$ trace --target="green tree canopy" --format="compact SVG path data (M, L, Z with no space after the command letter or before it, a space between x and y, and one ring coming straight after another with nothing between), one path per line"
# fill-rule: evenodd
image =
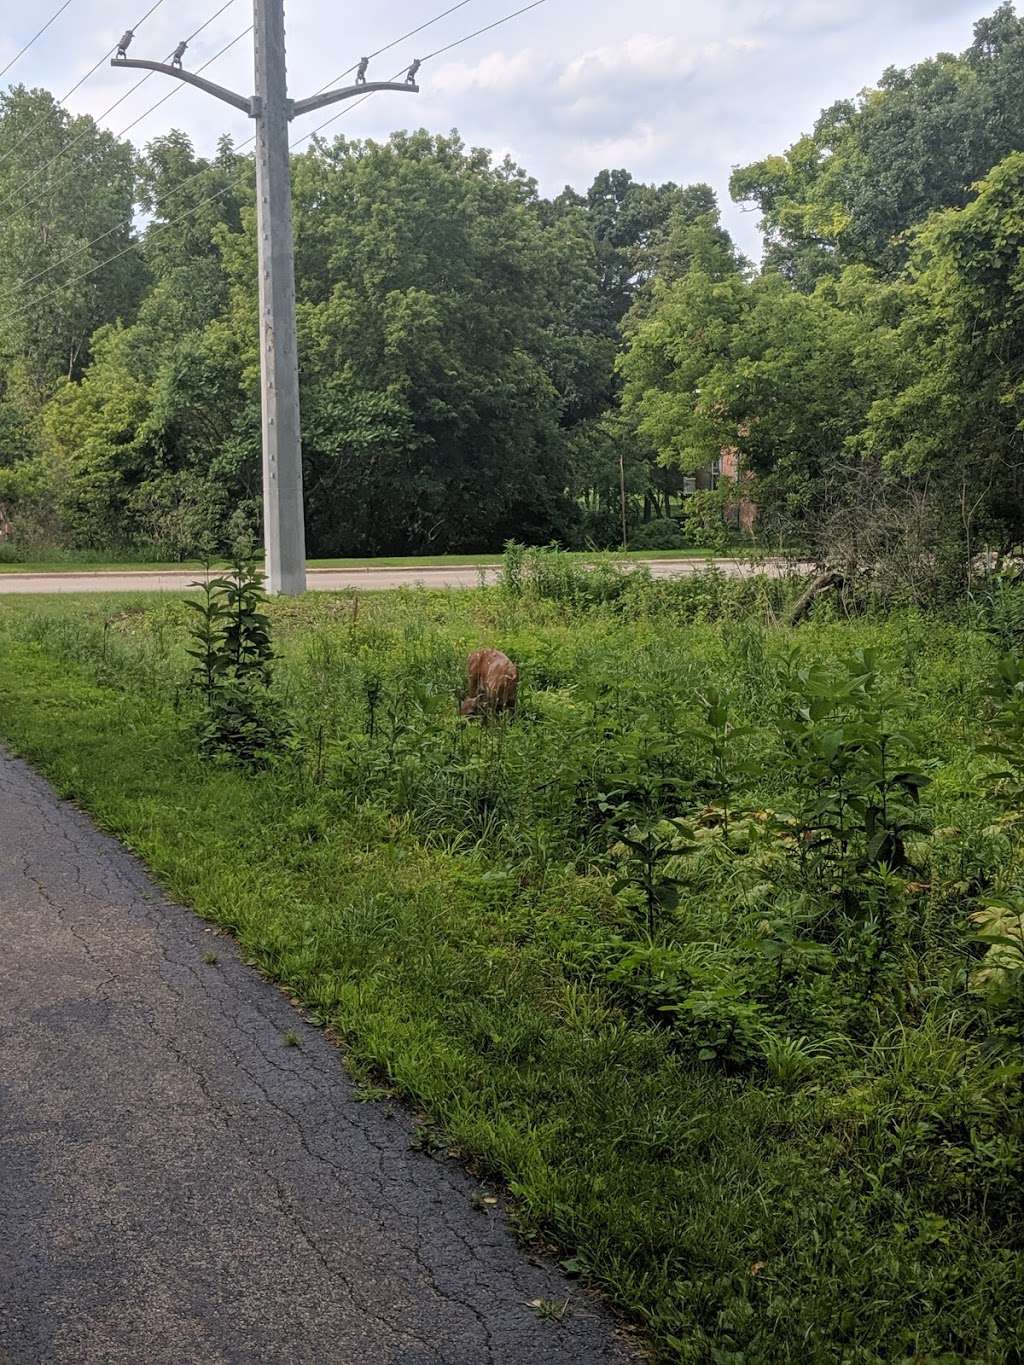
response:
M974 43L958 56L943 54L907 69L888 68L876 87L824 110L813 130L785 152L736 170L731 183L733 197L761 208L767 248L766 264L783 272L803 289L811 289L818 278L854 263L867 263L890 275L900 271L908 255L905 233L935 208L964 206L974 184L1002 157L1024 144L1024 25L1008 2L976 25Z

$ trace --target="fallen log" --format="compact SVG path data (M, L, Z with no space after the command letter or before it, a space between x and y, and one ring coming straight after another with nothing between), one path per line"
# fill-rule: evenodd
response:
M816 600L823 594L832 589L841 587L846 583L845 575L837 570L826 570L815 577L809 586L792 607L787 618L787 625L795 626L806 617Z

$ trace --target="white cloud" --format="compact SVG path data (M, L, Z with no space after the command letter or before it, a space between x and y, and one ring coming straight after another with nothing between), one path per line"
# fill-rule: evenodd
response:
M622 76L657 77L686 75L693 67L695 58L684 51L681 39L674 35L658 35L642 33L628 39L623 45L597 47L580 55L568 63L558 80L559 89L568 91L589 88Z
M430 80L445 91L446 95L463 95L471 91L496 92L503 94L524 92L535 86L537 74L545 66L537 53L529 48L513 54L494 52L474 64L461 61L451 61L430 74Z
M814 34L844 29L861 20L870 7L869 0L787 0L787 3L768 6L760 16L758 26L764 30L775 32Z
M669 133L650 124L642 124L627 133L617 136L590 139L584 142L581 148L588 162L594 165L636 168L634 172L640 178L648 174L656 174L658 167L670 151L673 138Z

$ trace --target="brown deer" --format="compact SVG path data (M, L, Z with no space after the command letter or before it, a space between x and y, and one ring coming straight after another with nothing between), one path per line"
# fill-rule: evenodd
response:
M489 717L505 711L514 711L516 706L519 675L517 666L503 653L494 649L480 649L471 654L467 662L469 689L466 698L460 706L460 715L464 717Z

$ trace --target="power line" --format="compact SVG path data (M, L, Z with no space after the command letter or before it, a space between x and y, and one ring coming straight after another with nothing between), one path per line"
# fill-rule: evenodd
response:
M33 172L5 199L0 204L0 209L5 207L42 176L46 170L91 135L92 129L87 126L47 161ZM97 126L151 78L154 72L147 72L107 109L92 120ZM230 7L235 0L226 0L225 4L206 20L186 41L190 42ZM241 34L204 65L208 66L251 30L251 26ZM167 99L169 94L156 102L128 127L133 127ZM124 130L115 137L123 136ZM198 69L204 70L205 66Z
M134 213L83 246L80 250L57 261L19 283L16 292L44 277L75 258L83 251L87 251L125 227L130 227L134 220ZM205 176L210 168L207 166L180 182L169 191L168 197L176 196L189 185ZM239 152L256 140L252 135L232 150ZM228 187L221 191L212 198L219 197ZM204 205L212 200L204 200ZM201 204L186 212L191 212Z
M71 96L75 93L100 69L116 50L116 45L107 50L96 63L57 103L61 105L66 105ZM26 132L21 139L0 158L0 166L23 145L33 133L34 124ZM134 25L133 32L136 32L165 0L155 0L155 2Z
M67 281L59 288L46 295L40 300L36 300L0 317L0 323L11 321L33 308L40 307L60 294L66 289L88 278L132 252L138 250L142 243L134 241L117 253ZM421 60L425 61L458 47L483 33L490 31L531 10L546 2L546 0L534 0L532 3L430 54ZM155 234L177 225L209 204L215 202L237 186L233 180L216 192L175 217L150 229ZM374 91L369 93L347 105L341 113L326 121L310 132L303 135L290 145L291 150L318 134L322 129L335 122L370 97ZM205 173L205 169L183 182L171 192L176 193ZM58 267L54 266L27 281L22 282L21 288ZM127 224L122 223L103 236L109 236L114 231ZM392 79L397 79L406 68L402 67ZM251 137L239 147L247 146L256 137ZM241 177L238 178L237 187L241 188ZM104 238L100 236L90 246Z
M137 251L142 243L138 241L134 241L117 253L67 281L61 286L43 297L43 299L26 304L12 312L0 317L0 323L11 321L31 309L42 305L61 294L64 290L86 279L132 252ZM241 176L236 183L231 181L214 194L201 201L174 218L152 228L153 233L161 232L177 225L209 204L221 198L232 189L241 187ZM187 181L179 185L174 192L184 187ZM123 227L126 223L120 223L117 227ZM24 281L23 287L32 281ZM199 178L195 176L189 179Z
M472 39L501 26L527 12L534 9L547 2L547 0L533 0L533 2L507 15L444 47L440 48L429 54L421 60L425 62L456 48Z
M101 68L115 50L112 46L100 59L57 103L62 106L66 105L69 98ZM20 149L31 136L35 125L33 124L25 133L19 141L0 158L0 166L12 155Z
M302 142L314 137L325 128L346 115L370 98L373 91L345 105L344 109L301 137L291 144L292 150ZM403 67L390 79L397 80L407 68Z
M533 0L531 3L429 54L420 60L422 64L462 45L483 34L499 27L527 12L547 2L547 0ZM330 118L299 140L300 142L314 136L350 112L371 97L372 92L346 105L344 109ZM392 79L396 81L406 68L402 68Z
M402 42L432 26L444 18L469 4L473 0L459 0L459 2L430 20L389 43L376 51L369 54L369 61L390 50ZM350 67L318 90L313 94L318 95L337 84L348 75L357 69L358 62Z
M68 263L124 228L131 227L135 215L131 215L94 239L87 243L79 250L55 262L19 283L15 292L19 292L60 267ZM170 190L168 197L177 195L189 185L205 176L211 167L207 166L198 172L188 177ZM196 205L172 221L177 222L183 217L226 193L231 186L227 186L216 194ZM240 151L255 139L251 137L233 150ZM156 230L169 224L157 224Z
M233 4L235 0L228 0L222 6L201 25L184 40L188 43L191 43L200 34Z
M64 290L82 281L134 251L138 250L139 242L133 242L119 252L69 280L64 285L48 294L41 300L28 304L4 316L0 321L7 322L15 319L31 309L42 305L61 294ZM201 205L196 205L189 213L196 211ZM162 226L168 227L173 224L170 222ZM179 222L179 218L171 222ZM180 216L187 217L188 213Z
M131 122L114 135L115 140L122 138L128 132L174 95L179 93L183 87L177 86L163 96ZM205 63L197 69L197 75L205 70L252 31L252 25L250 25L216 53ZM26 211L46 198L54 190L54 185L50 185L41 193L19 206L21 213ZM20 188L24 188L36 177L32 177ZM1 207L12 201L8 199ZM62 178L67 179L67 172ZM11 198L16 197L17 191Z
M116 44L103 53L98 62L62 97L59 103L64 105L70 97L80 89L111 56L116 50ZM165 0L155 0L155 2L146 12L132 27L132 32L136 32L160 6Z
M74 0L64 0L64 2L51 17L7 64L0 71L0 79L26 54L35 43L52 25L70 5Z
M114 135L116 141L121 138L174 95L181 92L183 86L176 86ZM222 48L204 64L198 68L196 74L204 71L252 31L252 25L250 25ZM25 212L46 198L54 190L54 185L50 185L41 193L19 206L20 212ZM7 200L0 207L5 206L11 200ZM67 179L67 173L61 178ZM253 137L246 141L254 141ZM248 144L243 142L243 146ZM25 188L24 184L21 188Z
M45 171L92 134L92 129L88 127L81 131L48 160L38 167L5 199L0 204L0 210L12 202L26 189L36 182ZM118 100L93 121L97 124L141 87L152 73L149 73L138 81Z

